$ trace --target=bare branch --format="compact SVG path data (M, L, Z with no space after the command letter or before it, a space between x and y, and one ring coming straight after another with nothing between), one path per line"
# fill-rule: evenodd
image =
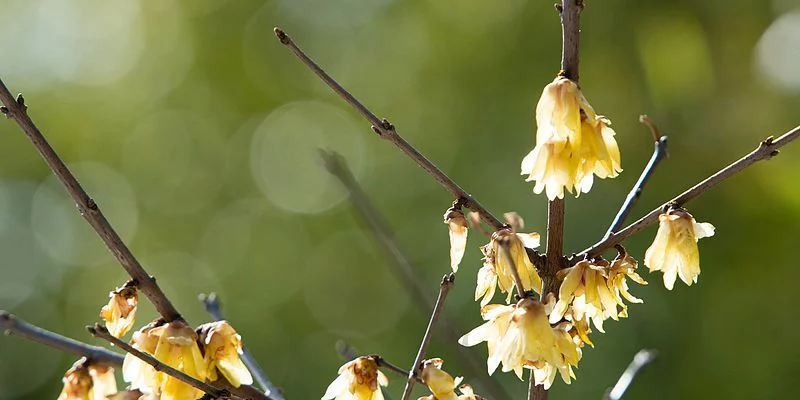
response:
M621 230L607 237L576 255L572 260L580 260L586 257L595 257L631 236L637 233L658 220L663 208L669 205L683 206L684 204L745 169L758 161L770 159L779 154L779 149L800 136L800 127L799 125L776 139L770 136L765 140L753 151L722 169L679 195L655 209L640 219Z
M55 176L59 179L75 202L81 215L95 231L118 261L136 283L138 288L147 296L161 316L168 322L181 319L181 316L151 276L144 269L103 214L94 200L90 197L51 146L29 116L22 94L14 98L4 83L0 79L0 100L4 105L0 111L18 124L31 141Z
M451 273L444 276L441 282L439 293L428 324L413 365L408 372L408 377L401 400L406 400L410 397L414 384L418 377L422 362L424 359L427 347L430 341L434 328L437 322L447 295L454 284L455 278L455 274Z
M403 250L394 238L392 233L382 214L374 207L348 167L346 162L342 156L336 152L325 150L320 150L320 154L326 169L339 180L346 189L357 213L371 231L380 246L388 256L392 270L398 278L412 295L412 301L419 310L425 314L434 308L434 303L428 295L427 290L416 277L412 267ZM468 369L469 374L480 383L491 398L509 398L510 396L502 385L484 373L485 369L476 357L474 352L455 351L462 365ZM439 324L441 333L449 343L457 343L460 336L453 324L446 314L441 314Z
M244 363L266 395L271 397L276 400L286 400L282 393L269 379L266 374L246 347L242 346L242 351L241 358ZM217 321L225 320L224 316L221 309L221 303L216 293L210 293L209 295L201 294L199 299L205 307L207 312Z
M124 341L111 335L106 328L96 323L94 326L87 326L87 330L94 336L105 340L138 358L150 365L157 371L162 372L196 388L216 398L225 397L230 397L229 391L224 389L220 389L211 385L194 378L184 373L161 362L151 355L136 349Z
M335 92L360 113L372 126L373 131L381 137L392 143L421 167L456 198L461 200L465 207L480 213L482 220L497 230L504 225L468 193L459 186L448 176L397 133L394 126L386 119L380 119L338 83L296 45L286 33L279 28L275 28L274 32L281 43L287 46L292 52L297 57Z
M616 384L606 394L603 398L605 400L620 400L628 388L631 384L633 380L643 367L652 362L657 356L657 351L644 349L637 352L632 361L620 377Z
M668 156L667 149L667 137L660 135L658 129L652 121L645 114L640 117L640 122L648 126L654 138L654 151L648 163L632 189L627 196L619 211L606 232L606 238L618 230L625 220L635 203L639 198L646 184L654 172L659 163Z
M81 357L85 357L93 363L105 364L115 366L121 366L124 356L102 347L90 345L52 332L31 324L5 311L0 310L0 325L6 335L12 335L21 337L37 343Z

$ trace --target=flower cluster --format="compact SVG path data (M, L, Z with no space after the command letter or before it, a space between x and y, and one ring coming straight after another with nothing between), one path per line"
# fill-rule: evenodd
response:
M73 365L65 374L63 379L64 387L57 400L105 400L107 396L111 395L117 392L116 381L114 375L114 369L107 365L95 364L91 363L86 357L83 357L73 364Z
M478 282L475 293L475 300L482 298L481 305L485 305L490 302L497 287L502 292L507 294L507 303L511 298L512 294L516 287L514 269L519 276L524 292L531 291L542 293L542 281L527 254L526 248L534 249L540 245L540 237L538 233L516 233L509 228L499 230L493 234L489 243L481 248L484 258L484 263L478 274Z
M560 76L546 86L536 108L536 121L537 125L536 146L521 162L521 174L528 175L527 181L536 181L533 191L537 194L546 191L548 199L563 198L565 188L569 191L578 194L588 192L591 188L595 174L599 178L614 178L621 172L620 163L620 154L609 119L596 114L579 89L577 83L565 77Z

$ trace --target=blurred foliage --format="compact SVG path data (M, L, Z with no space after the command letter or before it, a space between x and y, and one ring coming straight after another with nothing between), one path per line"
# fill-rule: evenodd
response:
M544 233L546 206L518 174L520 160L533 146L533 108L542 88L558 70L561 28L551 1L368 0L225 0L96 2L87 0L4 0L0 21L0 75L13 91L25 91L33 118L188 320L196 325L208 319L196 297L201 292L218 291L229 318L268 373L292 400L319 398L341 364L333 345L342 338L364 353L379 353L400 366L411 364L428 316L415 309L370 235L354 215L339 184L322 169L315 150L323 146L343 153L370 197L385 214L431 297L448 266L447 233L440 216L453 200L402 154L373 135L367 125L273 39L272 27L279 25L373 111L392 120L401 134L498 215L513 210L525 217L528 229ZM580 251L600 237L653 149L649 133L636 119L647 112L670 137L670 157L658 170L632 215L640 215L755 147L766 136L780 134L800 122L800 8L793 0L588 1L583 21L581 85L594 108L613 120L626 171L614 181L597 181L591 194L567 200L567 250ZM573 385L554 384L553 399L600 398L640 348L656 348L661 355L635 382L627 398L789 398L800 367L800 351L793 344L800 326L793 303L800 274L795 253L800 226L800 144L792 144L776 159L750 169L688 205L698 219L716 224L717 236L701 242L703 272L696 287L665 291L659 274L643 274L652 284L632 289L646 304L631 306L629 319L606 325L607 334L595 334ZM53 331L93 343L82 327L96 320L108 292L126 279L14 123L0 122L0 307ZM0 399L53 399L73 358L14 337L0 339ZM478 306L471 298L483 240L475 231L446 310L462 333L479 323ZM447 355L466 350L485 358L485 346L469 350L435 339L428 355L446 357L448 372L463 374L463 368ZM640 258L656 231L652 227L626 243ZM494 376L519 397L527 385L499 372ZM156 315L148 304L139 315L141 324ZM402 379L390 376L392 393L400 391Z

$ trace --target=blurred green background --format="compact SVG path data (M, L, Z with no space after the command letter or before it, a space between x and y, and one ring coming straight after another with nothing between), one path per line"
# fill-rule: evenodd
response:
M432 299L441 276L449 270L446 228L440 217L453 199L399 151L376 137L364 122L273 38L272 26L281 26L337 79L497 215L513 210L525 217L527 229L544 233L546 206L519 174L519 161L534 145L533 109L542 89L558 71L561 29L551 1L366 0L178 1L3 0L0 22L0 75L13 92L24 92L33 118L159 283L192 324L207 321L197 293L219 292L227 315L270 376L293 399L319 399L341 363L333 344L342 338L363 353L379 353L404 368L412 362L428 316L418 310L336 182L322 168L316 152L320 147L342 152L376 207L383 212ZM670 138L670 153L631 216L635 218L754 148L765 136L781 134L800 123L800 6L795 0L617 1L588 0L582 22L581 85L592 106L614 122L625 171L617 180L597 181L590 194L567 200L567 250L578 251L599 239L652 151L650 134L636 119L647 112ZM631 306L627 321L606 323L607 334L594 334L572 385L555 382L552 399L599 399L641 347L657 349L661 357L637 378L627 398L792 398L800 364L796 299L800 270L796 256L800 221L800 144L791 144L777 159L755 166L688 205L698 219L716 225L718 235L700 242L703 272L696 287L664 290L660 274L641 273L652 284L631 289L645 304ZM13 122L0 122L0 307L53 331L93 343L83 326L95 322L108 292L127 279ZM0 338L0 399L56 399L62 375L75 358L13 337ZM480 323L477 304L471 300L483 237L472 231L469 248L445 310L462 334ZM486 346L464 349L436 338L427 354L447 359L445 369L455 375L468 374L453 354L467 351L485 362ZM626 244L640 259L656 231L652 227ZM516 399L527 390L514 376L498 372L494 375ZM142 300L140 324L156 316L151 306ZM390 375L390 392L399 395L403 379Z

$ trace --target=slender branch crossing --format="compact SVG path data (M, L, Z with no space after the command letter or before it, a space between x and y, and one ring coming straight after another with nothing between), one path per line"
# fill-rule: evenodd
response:
M657 357L657 353L653 350L642 349L636 354L613 388L611 388L604 398L604 400L620 400L631 384L633 380L643 367L652 362Z
M6 335L10 335L18 336L43 345L68 353L81 357L85 357L93 363L107 364L113 366L121 366L124 356L106 349L102 347L90 345L55 333L31 324L5 311L0 310L0 324Z
M456 198L461 200L464 206L479 213L483 221L497 230L505 226L476 200L396 132L395 128L387 119L380 119L336 81L297 46L287 34L279 28L275 28L274 32L281 43L287 46L292 52L299 59L333 90L365 118L372 126L373 131L382 138L392 143L421 167Z
M667 149L667 137L660 135L658 129L652 121L645 114L640 117L640 122L647 125L650 129L654 137L654 151L648 163L632 189L627 196L623 204L606 232L605 238L616 232L624 222L636 202L640 197L643 190L656 168L663 159L668 156Z
M779 149L800 136L800 126L797 126L776 139L770 136L765 140L753 151L729 165L655 209L648 214L621 230L607 237L573 257L574 262L587 257L595 257L642 230L651 224L656 222L664 207L672 204L681 206L715 186L759 161L770 159L779 154Z
M144 269L106 218L94 200L89 196L28 115L24 99L20 94L15 99L4 83L0 79L0 100L4 105L0 110L9 118L15 121L29 138L53 173L64 186L74 200L81 215L95 231L118 261L136 283L139 290L145 294L152 303L160 315L168 322L181 319L181 316L151 276Z
M413 365L409 370L407 380L401 400L406 400L410 397L413 386L418 376L422 362L424 359L427 347L430 341L434 328L437 322L447 295L454 284L455 278L455 274L451 273L443 277L440 286L440 290L427 327Z

